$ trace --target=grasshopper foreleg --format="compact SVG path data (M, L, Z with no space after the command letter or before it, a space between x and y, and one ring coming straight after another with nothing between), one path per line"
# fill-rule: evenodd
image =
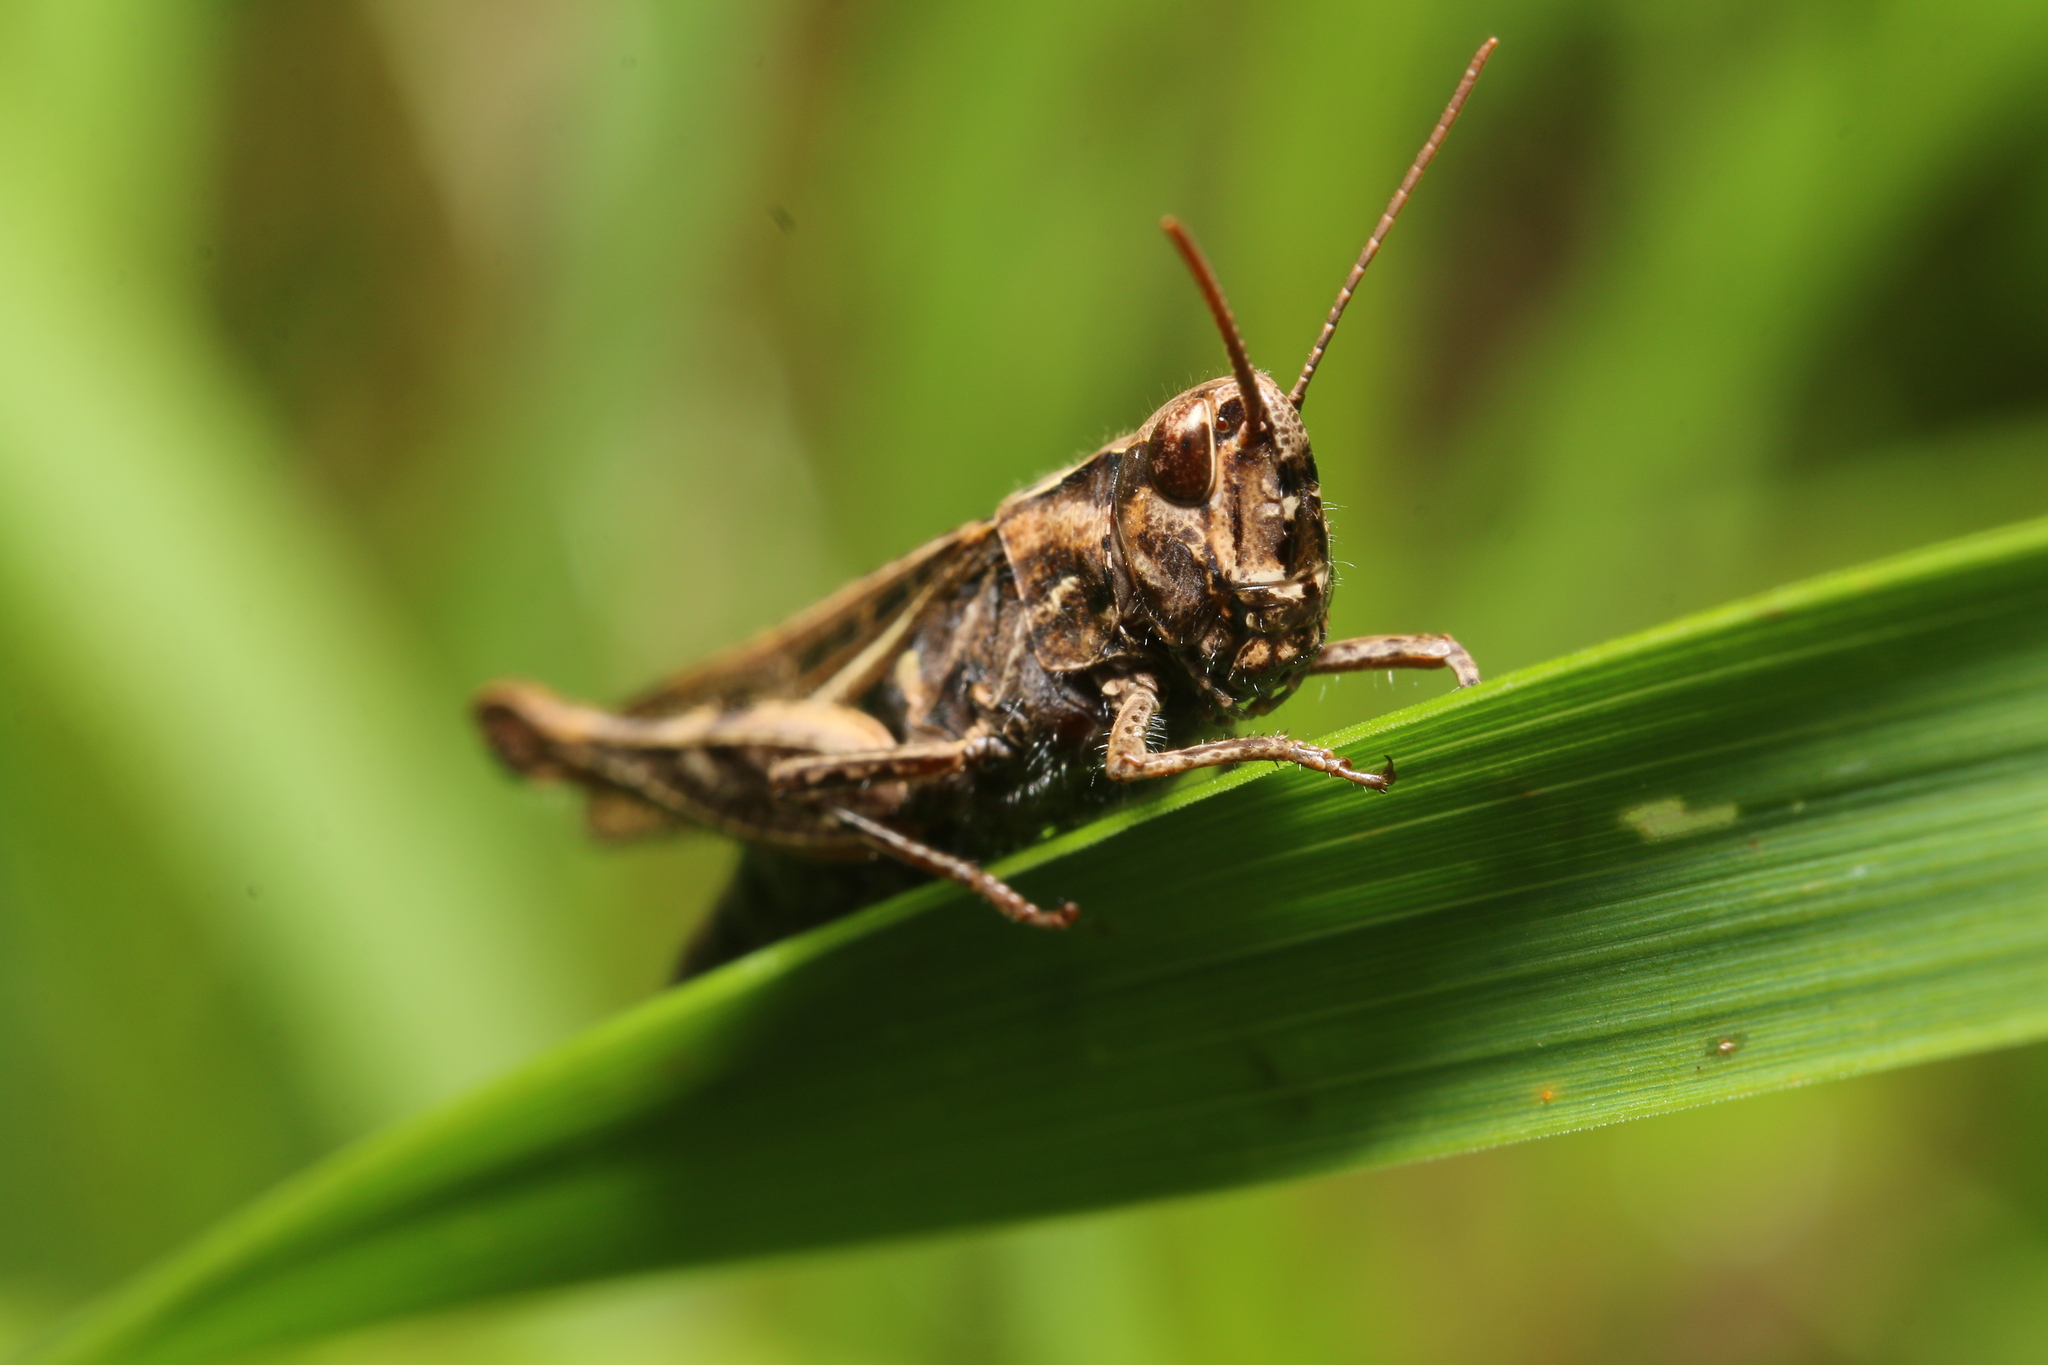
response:
M1069 900L1050 912L1039 908L1010 886L973 863L926 846L882 824L843 807L826 807L841 823L876 850L934 876L948 879L980 895L1011 921L1039 928L1067 928L1078 915L1078 907Z
M1451 668L1460 687L1473 686L1481 680L1477 665L1468 651L1449 635L1374 635L1324 644L1309 670L1312 675L1399 668Z
M1155 685L1149 677L1127 678L1106 750L1105 773L1112 781L1125 782L1169 776L1199 768L1220 766L1247 761L1268 761L1289 763L1340 778L1372 790L1385 791L1395 780L1390 766L1383 772L1360 772L1347 759L1327 749L1295 741L1285 735L1241 737L1214 741L1159 753L1147 750L1148 726L1159 702Z

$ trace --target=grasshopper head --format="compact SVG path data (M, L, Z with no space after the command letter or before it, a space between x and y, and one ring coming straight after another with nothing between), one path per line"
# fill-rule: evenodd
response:
M1257 374L1257 417L1250 421L1238 380L1226 376L1181 393L1152 416L1119 457L1114 525L1119 558L1158 637L1224 717L1260 714L1292 693L1324 640L1330 585L1328 539L1313 456L1299 416L1271 378Z
M1315 467L1299 413L1321 358L1361 278L1456 118L1497 43L1490 37L1476 52L1447 106L1353 266L1291 392L1254 371L1214 273L1181 223L1170 217L1161 222L1202 289L1232 362L1232 374L1181 394L1154 415L1120 457L1116 486L1115 531L1121 559L1161 639L1224 718L1262 713L1294 691L1324 641L1330 586L1328 544Z

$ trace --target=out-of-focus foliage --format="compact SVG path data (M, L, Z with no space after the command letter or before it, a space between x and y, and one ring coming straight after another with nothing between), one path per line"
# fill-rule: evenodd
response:
M1222 360L1197 299L1152 225L1171 209L1201 232L1263 365L1293 369L1343 269L1479 37L1504 47L1333 347L1309 410L1345 573L1336 630L1453 629L1496 671L1808 572L2048 510L2048 12L2033 4L1278 7L733 5L357 0L210 7L24 0L0 10L0 1079L0 1332L28 1330L346 1137L454 1091L650 990L729 856L709 840L617 854L585 848L567 806L497 781L462 727L465 691L507 671L610 697L773 618L1123 428ZM2048 1060L2031 1050L1382 1175L481 1314L320 1349L322 1360L647 1360L2027 1359L2048 1335ZM1286 724L1312 734L1440 684L1352 680L1295 704Z

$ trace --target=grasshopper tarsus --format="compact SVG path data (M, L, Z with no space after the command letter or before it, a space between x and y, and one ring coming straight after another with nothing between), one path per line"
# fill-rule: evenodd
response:
M1390 773L1383 769L1378 771L1367 770L1361 771L1347 761L1338 759L1345 764L1345 770L1333 774L1367 790L1382 793L1388 792L1393 783L1393 779Z

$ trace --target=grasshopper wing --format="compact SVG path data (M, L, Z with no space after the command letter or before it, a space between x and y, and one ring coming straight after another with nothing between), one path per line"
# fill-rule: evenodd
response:
M686 670L621 708L635 717L664 717L705 705L733 708L764 700L813 699L851 706L888 667L926 611L998 549L990 520L966 524L851 583L784 622L735 647Z
M727 728L778 707L866 722L875 732L855 748L888 744L890 735L879 722L857 714L857 701L896 661L912 631L955 585L992 565L1001 552L992 521L969 523L854 582L775 628L685 671L612 714L616 720L675 731L677 748L692 748L683 731ZM625 839L671 827L685 819L748 836L749 830L772 841L775 810L756 810L751 825L742 812L720 809L715 782L697 783L660 740L606 743L579 732L609 729L605 712L541 695L546 690L513 682L492 685L479 695L479 716L492 743L508 764L520 772L569 777L590 789L589 828L601 838ZM725 776L744 786L754 773L746 759ZM583 756L565 760L562 742ZM697 756L697 766L716 761L707 754Z

